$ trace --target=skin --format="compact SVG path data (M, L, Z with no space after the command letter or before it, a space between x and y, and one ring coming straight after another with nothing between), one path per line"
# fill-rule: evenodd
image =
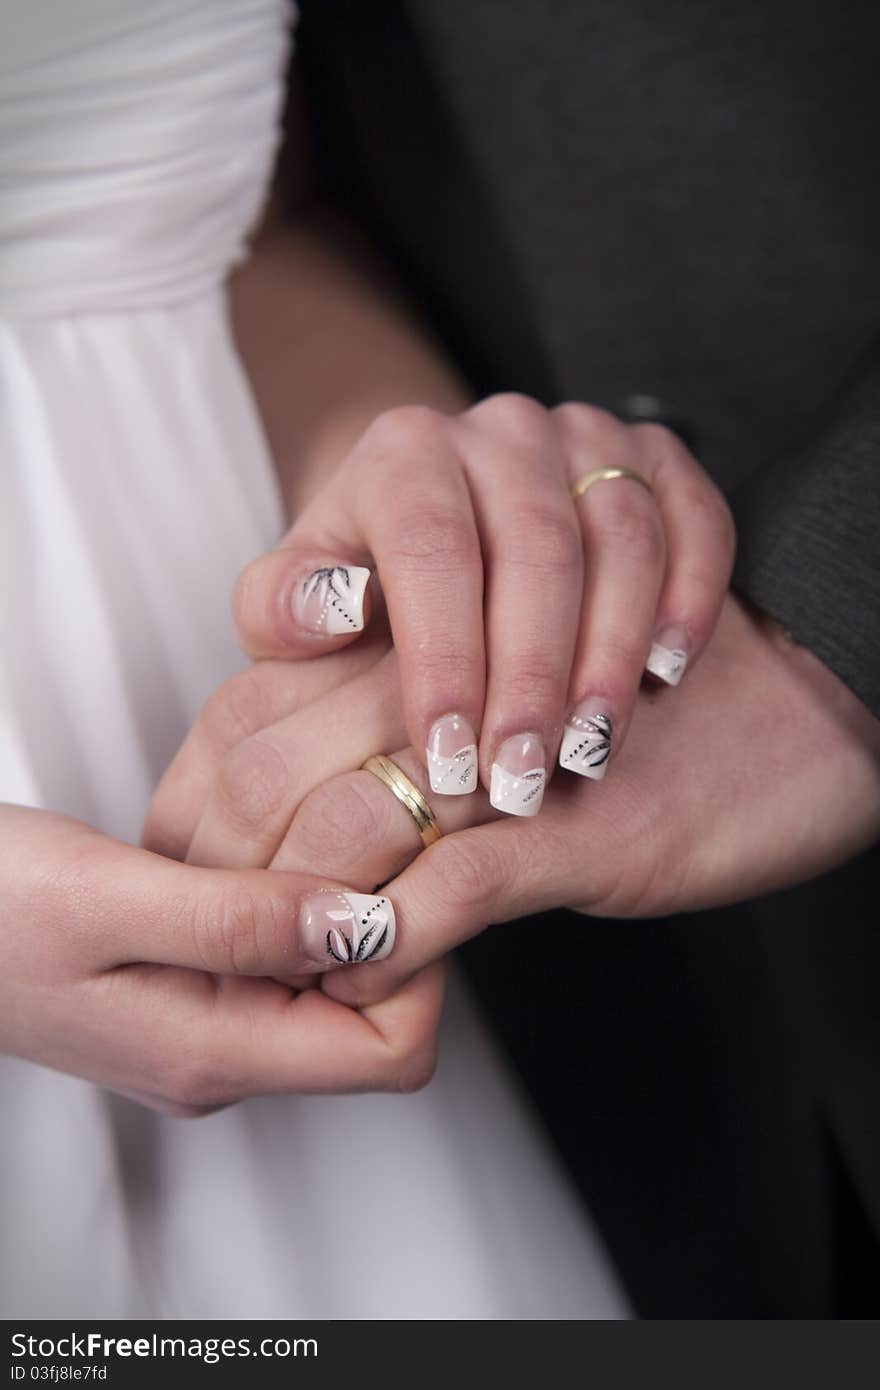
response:
M316 887L356 885L315 871L265 874L277 845L266 846L267 830L282 841L295 805L282 797L273 818L263 819L259 808L276 786L285 755L253 732L279 719L267 703L255 676L246 698L233 682L210 702L211 718L226 731L187 780L184 799L201 798L199 841L183 849L205 867L175 865L50 812L1 807L0 1046L6 1052L71 1072L175 1114L196 1114L258 1092L412 1089L431 1075L443 972L429 969L379 1005L355 1011L318 990L297 943L297 915L302 896ZM637 637L617 663L621 724L632 699L670 552L661 506L667 507L666 479L682 505L697 487L716 525L729 525L714 488L672 438L628 428L581 406L553 413L520 397L504 397L455 415L438 408L460 398L448 369L373 285L358 281L358 290L334 299L334 331L351 330L352 371L381 362L386 400L409 383L432 405L362 417L383 399L376 379L343 409L332 393L324 404L344 422L342 432L321 430L298 405L314 395L286 392L296 407L276 419L276 449L303 457L305 480L336 473L337 500L317 492L308 525L346 523L338 488L348 486L337 451L363 426L342 462L366 479L379 449L397 470L416 443L444 458L440 476L469 505L464 463L490 487L502 455L510 454L518 480L507 505L521 514L543 508L544 538L567 535L565 558L577 557L575 581L537 544L524 541L515 595L531 611L530 681L553 641L553 674L535 705L513 711L544 728L552 755L580 642L583 528L598 527L591 548L599 561L622 536L645 567L645 591L632 601L642 614ZM402 710L399 677L376 659L389 640L379 612L370 630L347 651L312 646L321 661L284 665L297 684L284 713L309 705L319 726L311 731L312 787L359 764L375 748L400 747L408 739L404 720L394 738L379 735L353 759L338 730L369 732L363 720L328 719L331 693L344 681L362 681L346 708ZM492 518L471 516L472 540L461 629L473 649L471 675L484 664L481 589L504 579L504 562L492 556L493 539L509 518L504 509ZM657 500L632 483L622 483L581 518L568 495L571 441L588 448L590 464L624 456L657 482ZM421 638L403 598L405 581L380 536L373 539L376 567L390 577L392 627L402 625L400 658L409 672L419 670ZM294 298L312 264L309 238L269 255L269 279L280 309ZM446 536L450 514L431 503L421 521L419 562L430 566L458 582ZM711 625L729 569L730 544L721 549L709 588L694 592L695 636ZM258 566L237 593L238 626L262 640L249 600L263 588L256 612L273 613L273 595ZM489 656L515 661L516 615L490 603ZM443 704L461 694L482 724L483 678L464 691L446 689ZM168 853L175 835L152 813L146 843ZM416 511L424 477L417 473L394 493ZM548 597L560 608L561 626L536 621ZM325 353L322 368L329 382L340 377ZM310 333L300 318L295 352ZM420 733L428 714L408 711ZM483 796L469 798L473 820Z
M112 840L80 822L48 812L0 807L0 879L4 883L0 916L0 1046L5 1051L88 1079L171 1115L196 1115L251 1094L291 1091L411 1090L424 1084L433 1069L436 1025L442 1000L442 971L433 968L383 1006L355 1011L313 989L299 994L269 978L309 968L297 945L297 911L303 893L325 885L313 875L255 872L244 874L191 868Z
M261 1091L415 1088L432 1073L442 971L424 965L485 925L556 902L623 916L691 908L807 877L852 854L877 833L877 725L830 673L729 599L710 638L730 568L730 521L712 486L674 439L653 427L636 432L577 402L555 414L516 396L472 406L467 389L368 247L317 204L305 178L285 228L270 217L255 254L232 284L232 317L295 527L284 546L246 576L236 593L236 618L246 645L265 659L214 694L157 794L138 850L50 812L0 806L0 1048L111 1087L173 1114L194 1114ZM554 741L568 698L605 679L622 731L631 712L650 626L678 618L705 653L679 689L639 697L632 731L600 785L558 774L535 821L494 820L481 792L437 808L446 837L421 857L407 814L369 773L350 771L377 749L390 750L424 784L422 737L434 706L467 701L483 731L482 776L500 731L534 718ZM295 661L305 635L278 629L284 586L300 562L333 541L373 560L382 578L405 672L406 707L381 610L347 651L311 642L308 661ZM388 889L398 910L399 941L388 961L318 977L297 953L296 914L302 893L321 883L366 888L402 869ZM426 640L417 606L407 606L406 555L374 527L389 495L397 502L404 461L423 562L451 585L468 583L451 650L470 652L468 684L448 659L442 695L418 674ZM621 461L654 479L655 501L632 483L607 484L570 504L566 487L580 471ZM629 596L633 630L593 633L618 583ZM472 499L464 580L448 542L449 522L467 512L462 485ZM424 497L428 471L410 466L424 451L455 498ZM547 602L529 571L549 586L565 622L547 624ZM569 568L547 566L548 539L565 547ZM530 705L550 639L552 676ZM537 516L545 535L530 553L525 518ZM300 122L293 121L298 167L309 168ZM506 575L516 574L518 603L505 612ZM517 686L510 676L524 652L531 678ZM634 573L606 582L623 551ZM570 579L586 558L576 615ZM481 645L479 584L490 596ZM510 555L509 524L523 541L520 561ZM696 565L710 536L713 566ZM681 533L688 511L706 522ZM377 461L386 488L375 498ZM447 614L435 604L432 633ZM608 673L590 666L602 650ZM510 511L489 512L500 494Z
M308 864L365 890L383 881L397 913L399 938L388 960L325 974L323 991L358 1008L390 996L419 970L486 926L556 905L605 916L646 917L730 903L799 882L839 864L872 842L880 829L880 725L813 654L791 643L773 623L729 596L702 660L677 689L645 688L639 700L629 740L601 785L558 773L535 820L498 819L483 796L434 800L444 838L421 855L411 819L370 773L345 771L327 780L310 751L326 730L328 700L344 710L357 698L363 729L339 753L350 768L369 745L394 747L404 734L403 713L392 698L398 668L392 652L359 671L319 703L285 714L303 665L265 662L219 691L210 720L198 723L159 789L144 831L146 840L177 856L211 862L213 828L219 819L237 816L242 859L292 871ZM222 766L230 758L241 778L255 740L268 742L277 753L276 778L229 797ZM230 693L246 723L248 699L236 684L248 680L255 717L254 732L222 750L216 734L217 706ZM392 756L425 788L425 774L414 750L402 748ZM279 716L270 726L260 723L269 711ZM267 816L275 829L264 835Z
M291 596L313 570L338 564L376 567L401 670L401 695L408 736L415 748L424 748L432 721L454 710L480 731L480 764L486 788L498 746L509 736L533 730L553 767L566 713L588 695L597 699L613 723L616 747L625 735L653 637L671 625L684 633L690 660L697 659L717 619L733 560L734 530L724 499L678 438L658 425L627 426L602 410L572 402L548 411L525 395L497 395L453 416L422 406L387 411L368 427L321 493L304 509L278 549L256 561L241 575L232 603L241 646L255 659L313 656L359 639L356 635L319 636L297 626ZM569 489L581 474L608 465L630 470L651 482L653 492L628 479L602 483L574 501Z
M442 969L429 963L484 926L558 903L602 915L646 916L728 902L803 880L850 857L875 838L880 826L880 739L877 722L824 665L731 597L701 661L678 688L643 690L626 746L601 785L559 773L536 820L497 819L483 795L437 801L444 838L422 855L409 816L370 773L349 770L363 749L342 748L342 769L328 779L313 751L335 709L359 699L363 737L389 748L413 778L425 777L419 757L404 742L396 656L379 636L320 662L261 662L215 691L159 789L145 828L145 839L165 855L121 844L70 818L14 807L1 807L0 1044L5 1051L94 1080L171 1115L197 1115L247 1095L273 1091L415 1089L432 1074L442 996ZM341 880L365 891L387 876L398 919L398 943L388 960L318 975L298 953L296 923L301 894ZM253 775L247 797L234 796L243 859L252 863L266 799L284 804L279 830L257 853L273 870L204 868L172 861L188 857L210 808L258 762L250 754L267 732L274 750L284 749L284 779ZM211 858L207 837L198 857Z

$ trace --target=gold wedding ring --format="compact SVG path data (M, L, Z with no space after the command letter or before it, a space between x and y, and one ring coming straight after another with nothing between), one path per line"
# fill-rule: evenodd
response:
M431 809L419 789L391 759L382 755L375 755L367 759L361 768L370 772L388 787L409 813L414 821L423 844L427 848L441 837L441 832Z
M574 500L583 495L590 487L599 482L620 479L629 479L638 483L653 495L653 490L649 482L640 474L632 470L616 467L603 467L589 472L581 476L573 485L571 489L571 495Z

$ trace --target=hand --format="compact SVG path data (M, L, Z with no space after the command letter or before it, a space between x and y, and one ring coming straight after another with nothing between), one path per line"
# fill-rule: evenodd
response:
M277 872L232 873L187 867L109 839L86 825L52 813L3 805L0 814L0 1050L92 1080L170 1114L196 1114L262 1092L414 1089L430 1077L442 991L442 972L432 967L385 1005L356 1012L311 989L299 995L263 976L322 970L325 963L298 917L305 899L328 884L310 877Z
M655 688L642 694L626 751L601 787L575 779L557 779L537 820L471 825L495 816L484 797L433 799L445 838L417 857L384 890L395 906L399 934L391 959L326 976L322 988L335 998L358 1004L384 997L415 971L487 925L558 905L604 916L656 916L734 902L793 884L833 868L871 842L880 828L880 725L820 661L730 596L703 659L678 690ZM195 782L216 792L189 803L178 823L179 847L211 862L215 841L225 856L343 878L366 891L414 858L420 848L411 817L368 772L352 771L376 747L392 749L403 733L392 653L320 702L320 713L306 705L267 730L259 726L265 709L284 707L283 694L236 704L238 733L227 740L228 772L218 774L219 739L196 735L182 757L199 770ZM267 691L306 669L266 663L254 668L248 677ZM426 790L425 770L411 748L391 755ZM159 821L176 796L173 769L155 803ZM319 767L329 749L339 775L326 781ZM340 751L329 740L324 715L343 732ZM271 766L285 771L270 783L253 769ZM253 744L265 745L263 760L254 757Z
M406 737L401 706L397 655L381 639L315 662L259 662L225 682L206 703L156 791L144 823L141 843L165 856L205 867L285 867L287 860L346 866L343 881L366 892L404 866L421 846L411 818L369 772L355 771L378 748L397 748ZM496 816L483 797L436 798L438 820L446 833ZM416 781L426 785L425 767L409 748L394 756Z
M534 821L493 823L447 836L418 857L384 889L395 904L400 930L393 959L326 977L322 987L333 997L360 1004L383 997L419 968L485 927L560 904L602 916L651 917L735 902L788 886L825 872L868 846L880 831L880 723L811 653L792 644L773 623L728 597L717 630L700 663L678 690L653 690L640 699L627 747L607 781L597 788L569 778L550 787L542 815ZM345 819L344 797L362 799L367 784L353 789L354 774L320 790L325 804L333 794L336 817ZM308 800L293 819L291 837L307 828ZM564 943L535 942L535 950L554 949L564 963ZM295 845L279 852L277 863L297 863ZM403 811L398 835L412 834ZM396 847L387 839L389 861Z
M305 509L280 548L249 566L236 586L234 612L241 643L254 658L308 658L356 638L370 614L369 565L378 570L399 662L408 742L425 753L435 794L473 792L479 770L497 808L522 816L535 815L562 737L561 766L597 780L623 740L646 663L665 680L678 681L685 661L695 661L714 627L732 567L733 530L727 506L678 438L658 425L627 426L601 410L574 403L547 410L525 397L503 394L452 418L421 406L392 410L374 421L328 485ZM569 490L579 475L609 464L636 472L651 484L653 493L627 478L600 483L573 502Z

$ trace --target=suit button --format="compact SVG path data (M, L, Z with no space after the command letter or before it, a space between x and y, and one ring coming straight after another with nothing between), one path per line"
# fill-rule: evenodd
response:
M659 423L676 433L692 453L696 453L697 449L698 433L694 424L680 413L668 402L648 393L633 393L623 398L616 412L622 419L629 423Z

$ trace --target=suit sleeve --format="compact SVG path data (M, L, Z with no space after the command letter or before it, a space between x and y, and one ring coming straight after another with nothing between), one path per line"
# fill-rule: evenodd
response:
M730 497L738 530L738 553L733 586L760 608L774 617L799 643L811 649L876 715L880 716L880 342L878 338L811 442L760 470Z

